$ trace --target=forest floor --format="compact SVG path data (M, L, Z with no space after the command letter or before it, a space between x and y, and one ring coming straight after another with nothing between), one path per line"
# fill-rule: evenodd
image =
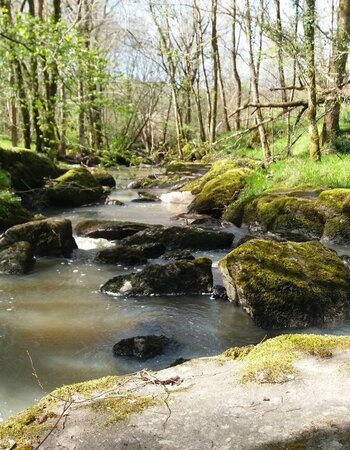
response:
M142 412L128 415L123 421L113 421L113 407L101 410L92 407L87 403L73 404L40 448L76 450L96 449L146 449L150 450L171 449L201 450L210 449L268 450L287 449L291 450L312 449L334 450L350 448L350 423L348 414L350 402L350 351L335 352L331 358L307 357L294 362L297 371L286 383L275 384L239 383L241 361L216 358L200 359L157 372L143 372L131 377L123 387L123 392L154 398L154 404L144 408Z

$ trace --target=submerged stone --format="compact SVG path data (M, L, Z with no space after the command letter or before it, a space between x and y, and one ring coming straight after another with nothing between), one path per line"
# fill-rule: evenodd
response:
M87 220L80 222L76 225L75 230L78 236L82 236L92 238L101 238L111 240L119 240L127 237L137 233L140 231L150 228L152 225L134 222L125 222L109 220Z
M136 357L142 359L148 359L158 355L162 353L165 347L171 342L170 339L163 335L158 336L156 335L149 335L145 336L138 336L121 340L113 346L113 352L115 356L129 356Z
M339 323L350 317L350 271L336 254L318 242L297 243L293 242L277 242L255 239L241 245L226 256L219 264L230 300L237 302L244 308L257 324L265 328L278 328L320 326Z
M73 250L77 248L76 243L72 235L72 228L71 221L67 219L57 218L48 219L33 221L11 227L4 232L0 237L0 249L5 248L17 242L25 241L31 244L35 256L60 256L69 257Z
M31 244L27 242L23 241L19 241L12 244L5 248L0 250L0 273L5 274L24 274L31 270L34 265L35 261L33 254L33 250Z
M219 231L212 231L194 227L171 227L167 228L157 225L145 229L123 240L123 243L129 245L133 244L154 243L160 243L170 250L181 249L204 250L211 250L231 247L234 236L232 233L227 233Z
M118 246L104 249L98 252L95 259L96 262L110 264L119 264L129 266L139 265L146 264L149 258L156 258L162 255L166 251L165 247L161 244L143 244L145 245Z
M198 258L192 261L182 260L164 265L157 264L148 266L141 272L118 276L110 280L101 287L102 292L118 296L131 296L166 295L200 294L212 291L213 280L211 268L212 261L208 258Z

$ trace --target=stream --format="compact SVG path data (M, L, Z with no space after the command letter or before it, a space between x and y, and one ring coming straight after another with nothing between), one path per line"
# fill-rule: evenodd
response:
M232 304L212 300L207 296L155 297L122 299L104 295L99 292L99 286L112 277L127 272L124 267L94 264L93 259L97 250L112 244L102 239L77 238L78 249L71 259L57 258L40 258L31 274L20 276L0 276L0 421L28 406L56 387L108 375L120 375L148 368L155 370L167 367L178 358L193 358L215 355L232 346L240 346L258 342L266 335L265 331L256 326L247 314ZM45 211L45 214L63 216L72 220L73 224L85 219L108 219L143 222L153 224L178 225L171 217L186 211L187 205L183 203L131 203L138 194L126 187L133 175L129 169L116 173L117 187L110 197L124 202L126 206L96 205L67 210ZM115 343L124 338L144 334L163 334L177 341L164 354L146 361L137 361L131 358L113 356L112 348ZM195 255L207 255L212 259L215 283L220 281L216 263L228 252L216 251L212 252L194 252ZM339 334L350 334L350 326L346 325L327 331ZM245 232L234 227L226 230L235 232L237 241ZM158 195L168 190L150 190Z

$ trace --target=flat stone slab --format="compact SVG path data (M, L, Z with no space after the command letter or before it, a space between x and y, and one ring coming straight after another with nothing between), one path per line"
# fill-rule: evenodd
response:
M155 373L145 371L132 376L118 388L122 392L130 392L134 395L152 396L157 404L145 409L140 413L130 415L123 421L105 426L107 416L92 410L86 402L73 404L62 420L42 445L42 449L73 449L77 450L96 449L127 449L168 450L172 449L195 450L258 450L294 448L328 450L349 448L350 424L348 412L350 401L350 351L334 353L333 358L319 359L310 356L294 363L300 371L294 379L282 384L239 384L240 362L231 360L221 361L215 358L196 360ZM111 389L103 395L111 395Z

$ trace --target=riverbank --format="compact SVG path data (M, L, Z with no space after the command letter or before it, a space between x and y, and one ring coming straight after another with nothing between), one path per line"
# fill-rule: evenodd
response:
M57 389L37 406L2 426L0 432L2 448L30 449L35 448L50 449L114 449L118 448L143 449L221 449L253 450L278 449L318 449L327 450L347 448L350 436L350 425L348 417L348 407L350 399L350 353L349 338L334 338L294 335L293 341L299 349L294 355L292 365L285 373L284 383L241 382L247 367L249 348L228 352L218 357L200 359L157 372L143 371L124 377L108 377L95 382L89 382ZM260 353L259 361L273 359L281 342L290 343L288 335L260 343L254 351Z

